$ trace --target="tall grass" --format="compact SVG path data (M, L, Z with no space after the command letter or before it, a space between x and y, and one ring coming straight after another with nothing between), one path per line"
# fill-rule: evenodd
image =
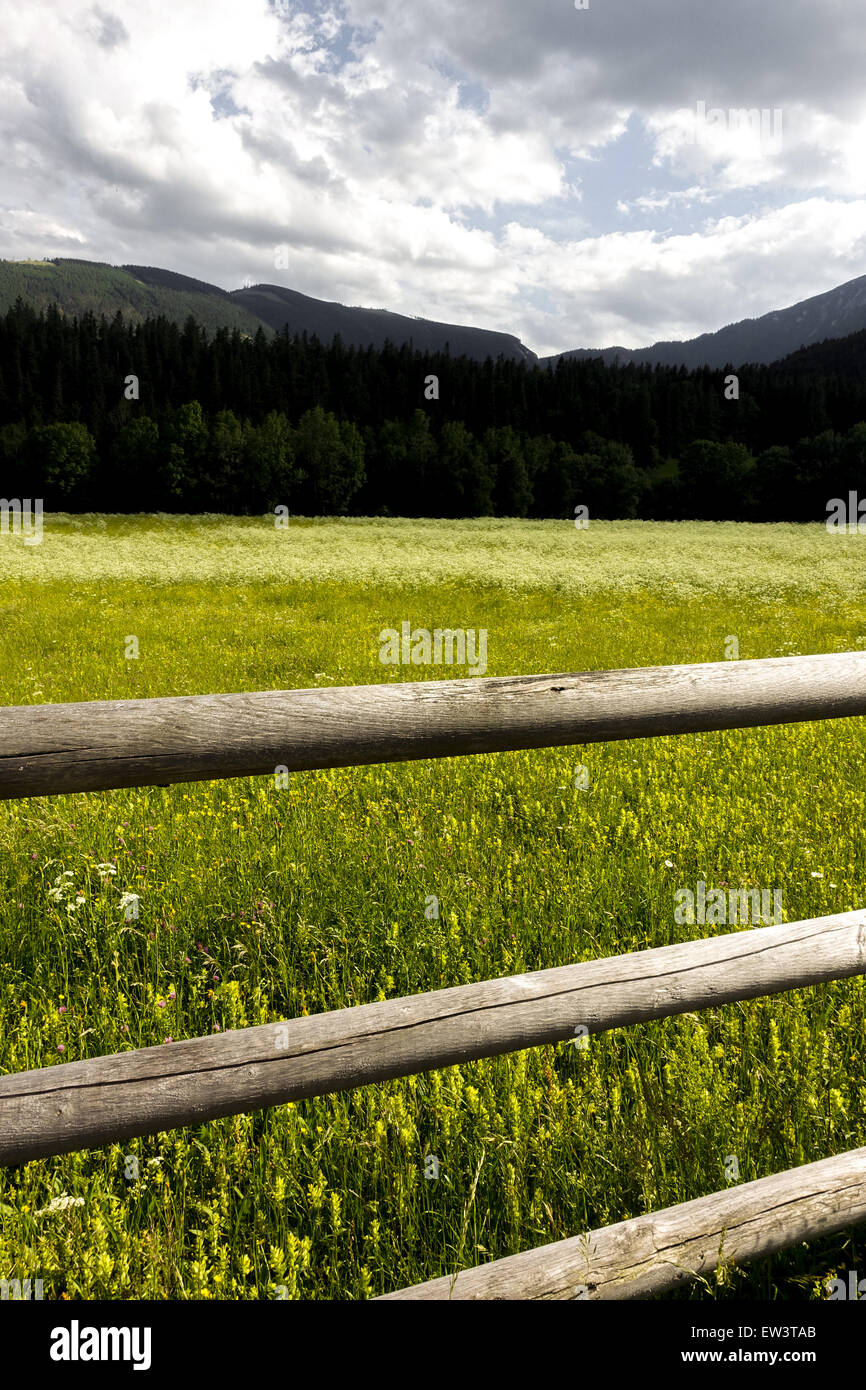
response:
M695 885L782 888L786 921L864 905L866 760L861 720L846 721L300 774L279 791L272 777L37 799L0 805L0 1067L9 1072L653 946L728 929L675 923L674 890ZM741 1182L866 1143L863 980L856 979L615 1031L591 1040L589 1048L547 1047L7 1170L0 1175L0 1277L43 1277L46 1297L361 1298L720 1189L733 1154ZM463 669L380 666L378 632L401 625L487 628L489 675L722 660L731 634L745 658L866 646L866 604L857 552L820 528L593 524L587 533L549 523L296 522L275 538L265 522L48 518L42 548L1 537L0 700L12 704L449 677ZM738 1270L727 1265L678 1297L819 1297L824 1280L866 1258L863 1237L852 1231ZM424 1178L427 1155L439 1158L439 1179ZM575 764L588 768L588 790L575 788ZM139 916L127 919L124 894L139 897ZM128 635L138 636L139 659L125 658Z

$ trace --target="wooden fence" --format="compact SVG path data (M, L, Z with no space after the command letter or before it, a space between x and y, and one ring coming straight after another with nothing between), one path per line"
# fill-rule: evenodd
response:
M866 973L866 911L854 911L495 980L0 1077L0 1164L14 1164L440 1067L644 1021ZM605 672L23 707L0 709L0 799L372 763L866 715L866 652L827 655ZM866 1219L866 1150L862 1149L387 1296L391 1298L600 1298L641 1296L713 1267L720 1257L744 1259ZM658 1231L671 1247L670 1259L653 1256Z
M802 1241L830 1235L866 1219L866 1148L860 1148L637 1218L382 1296L379 1300L553 1300L580 1299L604 1301L653 1296L714 1270L723 1262L742 1262L771 1254Z
M293 771L780 724L866 714L866 652L571 674L433 681L353 687L12 707L0 711L0 799L272 773L277 766Z

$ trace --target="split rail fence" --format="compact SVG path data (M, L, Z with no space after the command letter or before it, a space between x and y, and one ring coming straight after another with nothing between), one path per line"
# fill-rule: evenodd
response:
M866 910L858 910L411 996L0 1077L0 1164L11 1165L575 1037L576 1024L591 1033L866 973ZM613 671L0 708L0 800L313 769L866 716L866 652ZM386 1299L604 1299L648 1296L715 1268L720 1259L742 1261L866 1221L866 1147L386 1295Z

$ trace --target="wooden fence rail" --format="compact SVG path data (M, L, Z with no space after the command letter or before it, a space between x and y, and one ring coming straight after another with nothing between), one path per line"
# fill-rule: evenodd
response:
M203 1121L570 1038L581 1025L591 1033L866 972L866 910L749 930L506 978L451 988L238 1031L0 1077L0 1164L11 1164Z
M0 799L273 773L278 766L293 771L779 724L866 714L866 652L843 653L572 674L414 682L331 688L0 708Z
M623 1222L382 1296L379 1300L619 1300L652 1296L714 1271L722 1261L743 1262L771 1254L799 1242L836 1233L866 1219L866 1148L860 1148Z
M14 1164L533 1046L649 1020L866 973L866 910L684 943L94 1059L0 1077L0 1164ZM0 708L0 799L492 752L866 715L866 651L833 654L630 670ZM714 1268L721 1257L743 1260L866 1219L866 1150L861 1149L388 1296L399 1298L525 1298L628 1297L657 1292Z

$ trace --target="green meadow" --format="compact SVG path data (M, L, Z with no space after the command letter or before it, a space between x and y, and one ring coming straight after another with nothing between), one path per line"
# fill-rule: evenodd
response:
M0 802L0 1072L13 1072L684 940L729 928L677 924L674 895L679 887L782 888L785 921L866 906L866 750L861 719L295 774L283 790L267 777ZM550 1046L0 1171L0 1278L42 1278L47 1298L361 1299L723 1189L731 1155L743 1182L866 1144L866 986L857 978L594 1036L587 1047ZM47 516L41 545L0 535L0 703L7 705L449 678L465 668L381 665L379 632L402 625L487 630L487 676L720 661L734 636L742 659L866 648L866 540L813 526L638 522L573 524L517 521L292 520L280 531L271 518ZM866 1268L866 1235L861 1227L740 1268L722 1259L715 1274L674 1295L679 1299L818 1299L838 1272ZM439 1179L425 1178L428 1155L438 1158Z

